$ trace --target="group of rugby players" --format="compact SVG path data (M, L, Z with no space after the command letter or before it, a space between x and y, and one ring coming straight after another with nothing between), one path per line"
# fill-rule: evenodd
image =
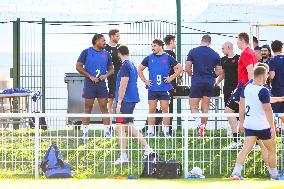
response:
M233 53L233 46L231 42L223 43L222 50L225 56L221 59L217 52L210 48L212 38L208 35L204 35L201 40L201 45L189 51L184 68L177 62L174 50L176 45L175 36L167 35L164 40L156 39L152 40L152 53L144 58L138 68L129 60L129 50L127 46L118 44L120 37L119 29L111 29L109 33L110 43L106 44L106 38L101 34L95 34L92 40L93 46L82 51L77 61L76 68L78 72L85 76L83 92L82 96L85 100L85 113L91 113L96 97L102 113L132 114L136 104L140 101L137 84L138 76L148 89L148 97L149 113L156 113L158 100L163 113L172 112L173 91L177 81L181 79L182 72L186 72L191 78L189 105L192 113L199 113L200 108L202 113L208 113L210 97L214 96L216 86L224 79L223 93L226 106L225 113L240 112L239 120L232 117L228 118L234 140L228 148L237 148L244 145L238 156L234 170L231 178L237 180L242 179L241 174L243 164L247 155L256 144L260 146L263 158L267 166L272 179L279 179L276 163L276 153L275 130L273 112L279 113L284 113L283 97L284 93L284 57L282 53L282 42L277 40L272 42L271 47L274 54L273 58L269 45L265 45L260 49L265 55L269 54L269 58L264 56L259 61L256 56L258 47L254 47L255 53L251 48L248 33L238 33L237 43L238 47L242 52L240 56ZM119 138L121 153L116 163L128 162L126 150L127 141L126 133L131 134L144 147L146 156L153 151L141 134L133 125L133 117L117 117L115 130ZM208 118L204 117L194 117L195 122L199 137L203 137ZM170 127L172 118L163 117L163 133L166 138L171 137ZM148 128L147 133L149 137L154 137L158 134L154 128L156 118L148 118ZM88 141L88 126L91 119L86 117L82 119L83 140ZM110 118L105 117L103 120L105 137L112 137ZM242 144L238 132L244 130L245 136L244 144ZM148 78L144 75L146 67L148 71ZM272 103L273 111L270 103Z

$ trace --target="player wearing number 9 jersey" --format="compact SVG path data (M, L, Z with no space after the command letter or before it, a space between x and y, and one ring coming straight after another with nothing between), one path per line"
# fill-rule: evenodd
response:
M173 87L171 83L182 71L182 67L174 58L163 51L163 47L164 45L163 41L159 39L155 39L152 43L152 51L153 53L148 56L143 60L138 69L138 73L140 78L144 82L147 87L148 91L148 95L149 113L156 113L157 102L159 99L163 114L164 113L168 113L169 104L170 96L169 92ZM170 137L169 128L170 118L163 117L163 121L164 129L163 127L165 137ZM155 122L155 118L148 118L148 135L153 136L155 135L153 126ZM148 67L149 76L149 80L146 79L142 71L147 67ZM174 74L170 75L171 67L175 68L174 69Z

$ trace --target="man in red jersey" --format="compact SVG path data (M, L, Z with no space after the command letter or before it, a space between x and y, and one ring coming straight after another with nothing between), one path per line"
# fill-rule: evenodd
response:
M242 52L239 59L238 66L238 83L237 87L233 93L232 94L227 104L226 103L225 113L238 113L239 111L239 107L240 95L246 84L250 79L253 79L253 70L254 64L258 63L257 62L257 58L255 54L251 48L250 49L249 40L249 36L248 34L243 32L244 33L239 33L238 36L237 42L238 48L242 50ZM228 117L228 121L232 131L234 141L226 148L230 149L239 148L242 144L239 137L238 136L238 121L236 117Z

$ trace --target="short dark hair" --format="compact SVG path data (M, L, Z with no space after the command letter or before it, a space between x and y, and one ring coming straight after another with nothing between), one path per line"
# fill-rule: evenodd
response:
M259 43L257 37L253 36L253 42L257 43L258 44Z
M271 47L273 52L280 52L281 51L283 47L283 43L281 41L277 40L276 40L272 42Z
M163 47L164 46L164 42L161 40L159 39L155 39L151 42L154 43L158 45Z
M96 41L101 38L103 37L105 37L101 34L96 33L93 37L92 40L92 44L95 45Z
M109 32L109 37L114 35L120 31L117 29L111 29Z
M211 43L211 36L207 34L202 37L202 41L206 42Z
M129 55L129 51L128 47L124 45L120 45L118 48L118 53L120 53L122 55Z
M238 38L244 40L248 45L249 41L249 35L245 32L240 33L238 34Z
M269 67L268 64L260 62L256 64L255 67L261 66L265 68L267 71L268 72L269 71Z
M261 75L267 74L267 69L263 66L257 66L256 68L255 66L254 73L254 77L257 77Z
M166 45L169 45L172 40L175 40L175 36L173 35L167 35L164 37L164 41Z

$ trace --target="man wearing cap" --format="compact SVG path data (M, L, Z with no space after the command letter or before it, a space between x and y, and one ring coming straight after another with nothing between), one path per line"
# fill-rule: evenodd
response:
M269 59L270 61L271 55L271 50L269 45L266 44L262 46L260 51L261 53L261 58L258 62L264 63L268 64Z

